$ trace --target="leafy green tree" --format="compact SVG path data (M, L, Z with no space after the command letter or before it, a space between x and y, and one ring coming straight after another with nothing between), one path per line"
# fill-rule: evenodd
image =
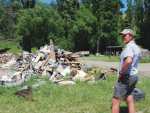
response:
M15 14L18 10L22 8L20 3L16 0L17 1L11 1L7 2L3 0L4 1L0 1L1 6L0 9L1 15L0 15L1 17L1 21L0 19L1 23L1 26L0 24L1 28L0 27L1 31L1 34L6 37L9 38L16 38L15 34L15 30L14 27L17 23L17 18Z
M50 6L54 8L56 11L57 7L57 6L56 2L52 1L50 4Z
M58 37L59 38L63 37L62 28L63 21L60 16L59 16L55 10L46 3L42 2L38 2L37 5L35 5L34 9L28 9L20 10L20 12L18 14L18 20L19 22L17 26L17 34L20 41L20 45L22 46L24 50L31 52L31 47L37 47L38 49L42 46L48 43L50 39L53 39L54 44Z
M133 26L135 26L133 25L133 21L134 21L134 7L132 3L132 0L127 0L127 6L128 7L127 10L125 12L126 13L126 17L125 18L127 19L128 22L128 26L129 26L128 28L130 28L133 29ZM126 27L127 27L127 26Z
M92 10L92 1L90 0L81 0L81 2L85 7L86 8L90 10L91 12Z
M137 18L136 23L137 27L136 32L137 37L136 38L136 42L143 47L143 48L148 49L150 50L150 44L149 46L150 36L149 30L150 28L150 1L148 0L144 0L144 2L142 1L136 1L136 10L137 14L136 15L136 20Z
M95 36L95 37L97 41L97 51L95 52L99 53L100 51L99 52L100 46L100 41L103 35L103 28L102 30L103 27L104 19L103 15L104 17L104 0L93 0L92 3L93 3L92 10L92 11L94 15L97 19L97 23L95 29L94 28Z
M34 8L35 4L36 4L36 0L21 0L21 2L23 6L23 8Z
M118 29L119 25L118 25L119 23L120 13L119 9L120 10L119 0L113 0L115 1L109 0L105 0L104 4L105 4L104 12L103 17L104 21L103 22L103 32L100 44L101 47L100 47L103 52L106 48L106 46L114 46L118 45L118 40L117 42L118 36Z
M58 7L58 13L60 14L64 21L64 41L62 41L60 42L64 44L63 45L66 45L64 46L68 48L63 48L71 51L73 51L74 45L74 38L72 34L71 35L72 29L76 20L76 17L77 11L79 7L79 1L77 0L59 0L57 1ZM65 41L65 44L64 43Z
M81 51L86 50L91 52L91 53L95 52L95 47L96 47L95 43L98 41L95 39L95 35L94 30L97 22L97 18L94 16L90 10L86 8L85 8L82 4L77 12L77 20L74 25L72 29L71 30L71 34L74 38L74 44L75 42L74 51Z

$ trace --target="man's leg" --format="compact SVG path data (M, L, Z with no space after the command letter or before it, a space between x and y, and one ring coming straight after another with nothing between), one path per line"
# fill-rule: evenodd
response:
M128 106L129 112L130 113L135 113L135 107L134 102L133 95L125 95L125 100Z
M121 98L113 96L112 101L112 109L111 113L119 113L119 110Z

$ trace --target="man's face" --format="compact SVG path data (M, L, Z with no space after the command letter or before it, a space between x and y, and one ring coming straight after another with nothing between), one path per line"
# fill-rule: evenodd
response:
M131 36L128 34L122 34L122 40L124 44L128 44L131 40L132 42L132 36Z

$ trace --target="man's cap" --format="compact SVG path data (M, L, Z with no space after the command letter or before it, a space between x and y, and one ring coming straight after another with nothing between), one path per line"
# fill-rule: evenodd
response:
M132 30L130 29L124 29L123 31L119 33L119 35L126 34L130 34L134 36L134 34Z

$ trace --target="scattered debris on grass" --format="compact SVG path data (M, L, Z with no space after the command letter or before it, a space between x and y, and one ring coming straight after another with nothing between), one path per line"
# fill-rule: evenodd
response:
M107 82L106 73L114 74L113 73L113 72L118 70L113 68L112 69L106 70L101 70L100 68L91 66L86 66L83 61L83 63L79 62L78 59L80 56L89 55L89 51L76 52L76 53L71 52L60 49L56 46L53 45L53 41L51 40L50 39L50 44L40 48L39 50L33 53L31 53L22 50L22 54L12 53L4 53L0 55L0 85L4 85L5 87L9 87L22 84L24 81L28 81L32 76L49 77L49 80L60 85L64 85L69 84L75 85L77 80L84 81L89 81L92 83L94 83L100 79L102 80L106 80ZM44 81L41 82L31 86L33 87L31 88L38 88L39 85L45 83Z

